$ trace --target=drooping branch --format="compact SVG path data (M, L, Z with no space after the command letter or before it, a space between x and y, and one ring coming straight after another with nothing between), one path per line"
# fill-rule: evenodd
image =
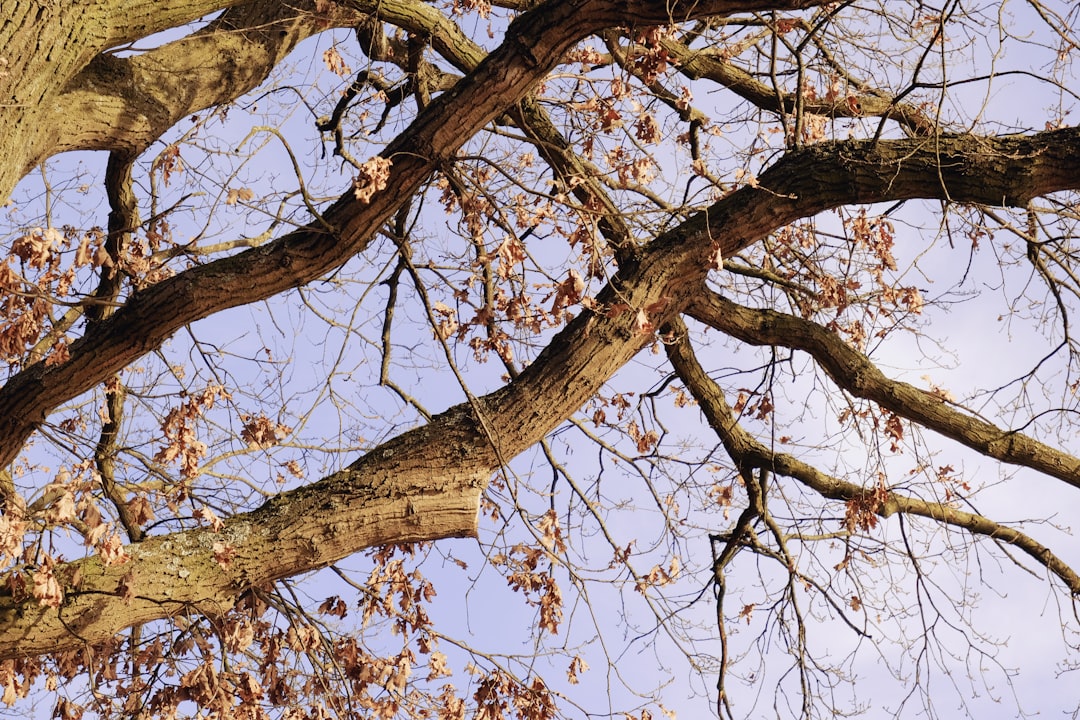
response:
M731 458L738 467L763 468L798 481L827 499L843 501L859 500L870 497L873 491L857 484L828 475L788 454L775 452L754 437L739 424L720 387L702 368L691 346L686 326L678 319L669 326L676 340L665 345L669 359L679 377L696 401L710 426L717 434ZM960 510L947 504L927 501L890 491L874 506L874 512L884 518L900 513L927 518L1011 545L1022 551L1060 579L1073 594L1080 594L1080 575L1048 548L1017 529L996 522L980 514Z
M774 345L808 352L840 388L858 397L872 401L895 414L956 441L984 455L1006 463L1031 468L1080 489L1080 459L1038 441L1020 432L1004 429L957 409L938 396L905 383L888 378L868 358L816 323L767 309L756 310L739 305L712 292L705 291L691 302L686 311L690 316L722 332L752 345Z

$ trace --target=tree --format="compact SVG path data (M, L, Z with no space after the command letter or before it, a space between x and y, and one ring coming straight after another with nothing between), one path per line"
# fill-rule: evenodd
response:
M987 568L957 578L949 568L1006 562L1036 573L1059 599L1071 634L1080 578L1041 523L979 509L999 489L1024 496L1035 474L1080 487L1080 459L1069 452L1079 356L1068 319L1080 292L1075 255L1080 130L1064 120L1075 102L1076 8L1034 0L1009 6L813 0L552 0L520 2L125 0L61 3L1 2L0 196L9 202L0 341L10 371L0 392L4 583L0 604L0 676L5 704L49 692L56 717L109 716L542 718L624 710L645 717L675 701L637 686L620 655L618 633L641 631L667 648L657 664L682 662L722 716L820 716L866 709L937 711L929 670L975 674L999 666L986 687L1008 685L1008 662L971 613ZM430 618L443 563L474 583L493 573L534 612L527 658L470 644ZM951 311L1007 331L996 359L949 370ZM879 657L909 692L884 702L863 696L851 676L883 636L897 642ZM481 535L468 563L435 540ZM592 694L622 672L629 690L599 705ZM817 638L818 623L834 624L847 640ZM754 673L777 679L763 700ZM97 151L78 165L64 152ZM347 564L365 550L364 573ZM980 475L998 466L1004 485Z

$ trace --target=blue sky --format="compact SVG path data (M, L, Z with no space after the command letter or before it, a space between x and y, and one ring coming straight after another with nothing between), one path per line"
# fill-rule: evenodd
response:
M666 431L663 451L697 458L692 468L642 463L650 477L585 441L583 429L562 429L552 441L552 451L579 486L608 502L601 515L617 546L636 541L634 562L643 573L681 557L680 579L645 596L618 570L605 569L612 551L564 478L556 479L544 459L530 453L512 463L505 490L493 491L504 517L482 522L480 539L441 542L427 552L423 567L440 591L430 611L443 630L519 669L565 678L567 656L554 651L578 647L590 666L578 686L556 685L592 715L638 704L634 691L657 693L682 718L703 716L714 706L715 658L719 653L708 579L708 532L724 532L738 515L691 505L702 494L679 489L731 476L726 459L693 410L675 411L671 397L660 394L655 413ZM286 473L284 485L275 484L283 464L295 459L310 481L353 460L358 454L422 420L380 382L383 316L395 254L387 241L330 278L266 303L234 310L193 325L125 376L146 415L127 433L132 450L151 456L159 442L153 416L175 401L167 394L221 381L234 397L208 418L214 433L204 495L220 507L257 502L258 494L300 482ZM901 545L906 531L923 543L924 585L898 557L867 558L857 577L826 569L844 556L840 541L808 561L839 587L866 581L865 602L875 595L882 617L866 616L870 638L858 638L812 590L805 594L808 639L822 658L838 661L850 677L835 684L833 701L841 711L865 704L868 718L892 713L899 717L1017 716L1018 708L1041 717L1069 717L1077 703L1073 676L1065 673L1078 623L1063 599L984 541L970 549L964 536L893 518L879 524L876 537ZM258 127L278 127L293 149L311 194L322 201L346 190L351 177L316 140L312 114L325 113L343 82L322 68L320 56L333 40L326 35L304 43L284 65L271 92L259 90L219 117L182 122L167 140L183 137L185 168L159 196L159 208L180 204L168 217L174 241L210 244L284 230L307 218L281 137ZM952 246L928 206L911 205L896 214L898 274L925 289L927 335L894 332L873 349L873 357L891 378L944 387L974 409L1006 425L1014 420L1004 399L1026 396L1021 390L986 398L978 389L1005 386L1036 363L1056 332L1036 324L1047 298L1019 304L1031 276L1004 247L1005 233L977 249ZM775 568L743 553L731 568L727 609L729 639L740 661L732 667L731 690L736 717L788 717L793 678L766 592L783 580ZM977 506L995 519L1019 522L1077 566L1080 559L1069 525L1077 504L1075 491L1025 472L1006 469L934 438L882 462L898 485L915 465L952 464L978 491ZM581 573L598 580L583 598L563 567L556 570L567 600L562 632L535 643L535 612L485 560L529 536L527 525L514 512L515 497L532 526L552 502L558 508ZM836 416L838 404L800 356L773 380L793 454L846 468L852 478L879 466ZM391 378L433 413L465 400L410 285L403 281L396 313ZM104 156L68 155L48 164L52 224L85 228L106 223L100 187ZM959 94L964 113L1003 124L1035 125L1059 98L1012 94L1021 85L1004 80L987 93L976 88ZM416 205L416 239L431 282L465 257L455 223L449 226L434 193ZM703 363L736 392L769 357L708 334L696 337ZM263 453L240 452L238 416L261 410L295 431L282 446ZM640 394L656 386L664 356L645 352L614 379L607 394L631 391L642 424L654 417ZM31 174L15 193L4 237L45 222L41 175ZM475 395L499 386L504 370L495 358L478 364L464 345L452 353ZM1065 369L1055 361L1040 368L1037 406L1058 407ZM299 584L314 604L348 590L327 572ZM402 126L394 112L384 132L355 140L354 155L368 158ZM715 143L717 159L758 134L727 122ZM564 262L566 249L540 237L529 244L540 264ZM648 480L670 479L673 498L687 506L668 511L651 497ZM809 507L792 484L779 480L778 512ZM26 480L45 480L64 459L42 442L33 451L47 467ZM699 101L709 113L725 118L732 98L700 92ZM687 166L688 158L667 147L656 160L666 174ZM992 47L969 54L970 62L1013 62L1017 50L1002 55ZM985 636L973 645L951 625L960 619ZM342 564L363 580L371 561L359 556ZM656 616L676 609L671 636L656 627ZM929 688L937 716L917 693L907 697L917 680ZM892 643L909 632L917 648L904 656ZM251 189L252 201L228 204L229 189ZM917 643L923 629L942 643L921 653ZM894 623L888 609L924 610ZM688 527L684 537L665 528L674 516ZM834 216L819 219L823 232L840 232ZM497 141L485 135L469 148L490 150ZM476 20L471 30L486 44L487 24ZM398 640L384 633L371 639L391 649ZM145 198L151 182L144 169L137 182ZM677 199L683 179L666 186L658 185ZM716 276L718 289L736 291L726 276ZM432 299L453 303L446 289L432 291ZM100 397L72 402L58 417ZM832 514L838 530L843 509L813 510ZM127 469L133 480L142 471L132 459ZM973 605L949 605L951 597L966 597ZM466 656L443 645L459 664ZM768 424L749 425L768 437ZM344 54L351 37L337 36ZM627 452L626 441L605 435Z

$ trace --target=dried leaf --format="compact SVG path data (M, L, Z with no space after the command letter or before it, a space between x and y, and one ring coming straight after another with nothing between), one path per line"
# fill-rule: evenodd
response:
M354 195L358 201L364 204L370 203L372 197L378 192L385 189L390 175L391 161L380 156L375 156L362 164L359 172L353 181L354 189Z
M45 564L35 570L32 574L32 595L43 606L55 608L59 608L63 601L63 591L53 572L51 564Z
M238 201L249 202L254 196L254 192L248 188L230 188L227 193L226 205L236 205Z
M330 47L322 53L322 58L324 63L328 70L343 78L351 75L352 71L335 47Z
M223 522L210 507L203 506L194 511L193 516L201 521L206 522L215 532L219 532L225 527Z

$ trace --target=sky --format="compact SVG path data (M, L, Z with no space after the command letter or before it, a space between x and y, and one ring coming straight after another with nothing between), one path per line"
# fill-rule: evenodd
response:
M1043 580L1013 566L984 542L963 553L959 534L930 531L923 584L896 558L866 558L859 579L834 578L838 585L876 578L880 616L870 618L866 638L849 631L815 593L807 592L808 639L824 658L841 659L849 677L827 690L839 710L865 707L867 717L1016 717L1020 711L1043 718L1076 717L1075 673L1067 673L1080 623ZM235 389L233 401L212 419L227 429L239 414L271 406L295 433L283 447L264 455L228 455L235 444L215 444L216 499L224 506L243 492L228 484L243 476L265 484L289 458L300 461L311 481L422 419L379 383L382 315L394 255L385 242L332 277L286 296L210 318L179 334L124 379L144 395L146 411L168 407L167 391L218 381ZM632 692L661 686L664 706L684 718L703 717L715 706L715 666L696 672L682 650L692 647L694 663L719 655L704 533L724 531L739 513L737 505L726 519L716 508L687 507L673 513L689 527L693 543L678 547L664 531L665 511L651 498L646 478L583 441L583 429L567 428L552 438L553 451L581 487L608 501L603 517L619 545L636 540L640 568L664 567L677 551L687 566L652 606L620 572L604 572L610 553L569 489L569 478L558 479L555 496L575 555L604 582L590 585L591 607L577 600L568 603L560 635L545 638L540 650L580 647L590 666L579 686L559 685L591 716L638 703ZM912 204L896 212L898 274L922 286L933 336L948 341L942 348L913 333L894 333L873 348L873 357L889 376L923 386L932 381L993 418L1004 411L991 399L973 395L979 388L1003 386L1038 362L1052 332L1033 323L1041 309L1015 302L1030 285L1022 267L1001 268L1005 234L972 250L933 230L932 207ZM162 207L191 194L170 217L174 239L206 242L259 235L270 226L265 200L282 198L297 223L306 217L296 197L283 197L296 183L281 136L252 128L271 124L289 138L314 194L329 198L342 191L350 174L320 157L308 108L325 108L342 82L324 69L320 57L333 41L323 36L304 43L288 60L273 92L258 91L222 116L182 122L169 139L185 135L185 169L170 188L160 188ZM547 667L553 678L565 674L565 656L533 660L535 611L485 561L524 537L508 496L517 490L534 518L544 513L553 472L530 452L512 463L506 490L496 491L504 517L482 521L480 539L442 541L426 551L423 567L440 592L430 610L440 627L521 670ZM736 655L731 688L736 717L788 717L793 677L763 590L784 580L771 566L740 555L729 576L728 635ZM918 452L913 448L884 462L894 479L927 460L960 468L978 491L978 507L999 520L1052 519L1024 525L1078 567L1080 552L1071 533L1077 493L1026 471L1008 470L931 437ZM878 466L836 419L836 406L799 356L775 379L796 454L808 460L838 460L855 477ZM392 377L434 414L464 399L407 283L399 297ZM105 157L74 153L48 163L52 222L85 228L106 223L100 187ZM683 441L701 462L672 481L695 486L710 484L708 457L727 472L721 451L702 444L702 421L660 393L656 409L639 397L642 423L655 411L673 453ZM959 99L1002 123L1029 124L1058 99L1013 95L1018 85L1004 79L988 95L975 88ZM434 271L459 261L460 249L433 196L419 212L418 239ZM708 370L738 388L739 370L768 357L707 334L695 337ZM43 176L32 174L20 186L6 215L5 238L43 220ZM664 357L645 352L615 378L608 392L655 389ZM495 359L479 364L461 347L454 354L475 395L501 384L503 369ZM302 583L313 605L347 588L325 571ZM941 643L904 657L889 641L924 628ZM147 419L129 431L131 446L146 455L156 448L154 421ZM878 538L901 544L917 528L892 517L877 527ZM656 631L654 614L676 608L681 637ZM991 47L970 56L1004 66L1017 58ZM975 648L952 625L961 619L986 636ZM843 560L843 545L834 544L813 561L822 567ZM730 98L720 92L699 102L721 118ZM363 579L372 562L361 555L341 564ZM227 205L228 189L251 188L254 201ZM535 242L541 261L557 262L563 249ZM917 680L929 686L937 716L912 689ZM797 487L776 481L793 509L801 507ZM1060 366L1051 362L1038 375L1060 387ZM976 604L950 607L947 599L963 589ZM722 142L737 148L746 138L727 126ZM686 165L686 156L658 158L665 170ZM357 139L355 154L365 158L380 147ZM921 608L923 615L889 616L889 610ZM821 230L839 232L835 217L822 217ZM1022 13L1015 30L1022 35L1032 18ZM725 276L715 277L718 289L736 290ZM395 638L375 635L371 641L393 647ZM393 113L383 136L400 129ZM573 587L566 568L557 568L561 582ZM472 30L483 40L486 25L477 20ZM1024 6L1007 2L1003 11L1020 13ZM744 602L757 609L735 618ZM204 202L217 208L207 222ZM182 381L169 369L184 365ZM349 36L337 35L344 54Z

